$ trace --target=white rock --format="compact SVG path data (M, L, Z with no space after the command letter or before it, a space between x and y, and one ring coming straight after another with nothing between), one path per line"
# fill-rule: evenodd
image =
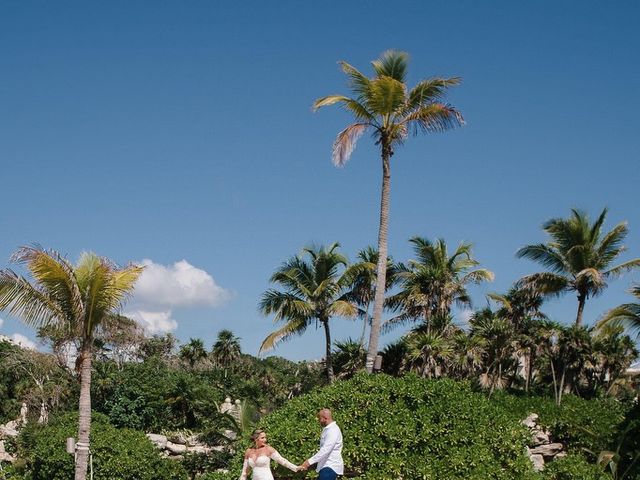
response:
M167 436L149 433L145 435L149 438L149 440L155 444L158 448L163 449L166 447L167 443Z
M524 425L530 428L534 428L536 425L539 417L536 413L532 413L521 422Z
M188 453L202 454L206 454L211 452L211 448L204 445L194 445L196 446L188 447Z
M531 455L542 455L545 457L552 457L556 455L563 450L563 443L550 443L552 444L542 445L538 446L530 450Z
M534 470L538 472L543 470L545 466L544 456L537 454L535 454L530 456L531 462L532 460Z
M534 446L537 446L551 443L550 437L548 433L536 428L532 432L532 441Z
M179 455L184 454L187 450L187 449L186 445L178 444L168 441L167 440L166 446L165 448L170 452L175 455Z

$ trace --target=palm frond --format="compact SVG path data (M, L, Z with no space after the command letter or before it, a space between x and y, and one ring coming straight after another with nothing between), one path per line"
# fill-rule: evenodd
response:
M608 279L613 279L617 278L624 273L640 267L640 258L636 258L618 265L607 270L608 271L603 272L603 276Z
M515 287L521 289L530 289L544 296L559 296L565 291L570 288L571 284L566 277L552 273L546 272L541 272L525 276L517 281Z
M399 82L405 82L406 73L408 66L409 55L405 52L393 50L388 50L382 53L380 58L372 62L372 65L378 76L384 76L389 77Z
M368 97L371 83L371 80L359 71L354 67L346 62L342 61L339 63L344 73L349 77L350 83L350 87L354 92L358 94L359 98L362 99Z
M430 103L442 101L446 94L447 88L461 84L461 77L453 77L451 78L433 78L424 80L420 82L410 91L405 111L402 114L406 115Z
M375 79L371 84L370 89L370 98L367 99L367 104L372 112L387 117L397 112L405 104L406 89L406 85L403 83L390 77L383 77Z
M539 263L557 273L564 273L570 271L570 267L566 263L561 254L546 244L537 244L533 245L529 245L521 248L516 252L516 258L525 258Z
M31 326L38 327L45 326L53 322L57 323L62 322L68 319L67 313L45 292L38 289L27 280L9 269L0 271L0 310L5 310L10 314L19 317L27 324Z
M453 107L447 104L438 103L434 103L423 107L406 115L401 122L406 125L412 132L415 136L420 130L426 133L435 132L442 132L465 124L464 120L461 114Z
M348 161L357 143L357 141L369 126L368 124L356 123L347 127L339 133L333 145L332 158L334 165L341 167Z
M281 328L268 335L263 341L259 349L259 354L273 349L278 344L296 335L302 335L305 331L308 325L306 321L302 319L292 319Z

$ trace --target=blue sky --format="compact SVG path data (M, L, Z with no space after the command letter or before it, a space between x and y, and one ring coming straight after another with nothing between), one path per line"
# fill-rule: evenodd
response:
M473 289L475 304L483 307L485 292L506 290L519 276L538 270L536 265L513 257L519 246L545 240L540 225L548 218L567 215L571 207L583 208L595 217L605 205L610 209L608 227L626 219L630 226L626 259L640 256L640 215L638 200L640 139L637 118L640 102L638 2L615 2L392 2L35 2L23 0L0 3L0 205L0 267L7 267L10 254L20 245L35 243L61 251L74 260L86 249L123 263L146 260L151 267L143 290L125 310L146 313L153 325L172 329L181 340L201 336L209 346L220 329L229 328L242 338L243 350L255 354L262 339L273 329L271 320L258 314L257 302L276 266L308 244L338 242L352 259L361 247L376 242L380 176L378 155L369 137L363 137L346 168L336 169L329 160L334 135L350 122L348 115L337 108L311 113L312 100L329 93L347 93L346 81L336 62L343 59L370 74L369 62L391 47L411 54L409 84L432 75L463 76L463 84L452 91L448 100L463 112L468 124L455 132L413 138L393 156L390 252L401 261L412 257L407 240L410 236L444 237L452 246L462 240L474 242L476 257L497 275L493 284ZM607 308L629 300L625 291L640 275L635 273L613 283L603 297L588 302L584 318L590 324ZM311 331L279 347L274 353L293 359L321 357L323 333ZM572 321L577 301L569 296L549 303L546 310L558 321ZM34 331L1 313L0 333L35 338ZM358 336L359 325L338 319L332 323L336 339Z

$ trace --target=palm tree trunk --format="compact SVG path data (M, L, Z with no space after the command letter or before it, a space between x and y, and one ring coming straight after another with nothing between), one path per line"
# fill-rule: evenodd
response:
M82 346L81 353L81 370L79 408L79 417L78 438L75 465L75 480L86 480L89 455L90 434L91 420L91 400L90 395L92 354L91 347L91 339L85 339Z
M384 302L385 289L386 283L386 274L388 251L388 230L390 187L390 167L391 147L384 136L381 141L382 145L382 162L383 172L381 196L380 217L378 241L378 256L377 269L376 288L374 300L374 307L366 363L366 368L367 372L372 373L373 369L374 360L378 352L378 346Z
M579 294L578 295L578 302L579 302L576 319L576 326L579 326L578 327L582 325L582 320L584 307L586 302L586 294L581 293Z
M321 320L325 331L326 347L326 361L325 359L327 377L330 384L334 382L334 375L332 363L331 352L331 338L329 324L329 320Z

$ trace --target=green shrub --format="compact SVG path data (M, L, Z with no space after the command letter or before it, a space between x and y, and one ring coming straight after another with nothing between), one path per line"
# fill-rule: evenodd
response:
M93 457L94 480L182 480L187 478L186 472L179 463L161 457L156 449L143 433L128 429L117 429L109 424L106 416L94 413L91 434L91 449ZM73 456L65 452L66 437L75 437L77 433L77 414L66 414L45 427L33 425L26 428L19 437L18 452L26 461L25 478L32 480L68 480L74 476L74 465Z
M544 471L544 480L612 480L611 476L603 471L603 469L596 465L587 462L585 458L578 454L570 454L563 458L555 461L548 464Z
M267 431L271 444L284 456L295 463L300 463L317 449L320 429L315 419L316 412L323 407L331 408L344 436L344 456L347 471L362 480L417 479L511 480L515 478L523 480L541 478L533 472L525 451L527 431L500 407L487 400L484 395L473 392L468 384L446 380L430 381L411 376L396 378L381 374L374 376L359 373L353 380L340 382L291 401L284 407L263 419L259 426ZM240 453L231 469L231 476L239 474L241 458ZM291 476L290 472L280 470L281 476Z
M628 407L612 398L586 400L572 395L564 395L562 404L558 407L552 398L536 396L531 397L511 395L504 393L500 393L493 396L493 401L502 406L504 410L511 413L515 420L524 418L531 413L537 413L539 417L539 424L548 428L552 433L555 440L564 443L572 451L583 453L590 451L596 453L609 448L615 440L617 427L623 420Z

